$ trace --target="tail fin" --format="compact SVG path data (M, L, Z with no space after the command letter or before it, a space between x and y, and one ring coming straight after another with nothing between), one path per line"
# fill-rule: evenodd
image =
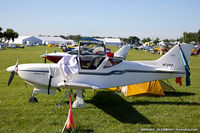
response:
M124 59L125 60L129 51L131 47L130 45L125 45L123 46L116 52L114 54L115 57Z
M190 44L181 44L180 47L179 46L179 45L174 46L173 48L160 58L157 60L156 61L158 68L155 70L166 71L185 71L185 68L183 60L181 55L180 48L181 46L181 48L185 57L187 63L189 64L189 58L191 54L193 46Z

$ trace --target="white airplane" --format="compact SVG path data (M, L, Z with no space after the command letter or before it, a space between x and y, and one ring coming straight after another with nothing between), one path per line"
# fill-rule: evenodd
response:
M192 45L185 44L177 45L174 47L167 53L158 59L154 61L127 61L122 59L114 58L110 58L106 56L105 46L102 44L95 45L94 47L90 47L87 43L79 46L79 55L69 55L65 56L56 64L45 64L41 63L29 64L24 64L18 65L18 60L16 65L7 68L7 71L12 73L11 74L8 84L9 85L13 79L15 72L23 79L34 87L33 93L48 94L55 94L57 88L68 88L73 89L76 94L76 99L73 104L72 108L84 107L86 106L82 95L82 89L100 89L123 86L129 85L158 80L160 80L185 76L187 70L185 68L185 64L189 63L189 59L192 49ZM91 60L88 62L84 60L86 57Z

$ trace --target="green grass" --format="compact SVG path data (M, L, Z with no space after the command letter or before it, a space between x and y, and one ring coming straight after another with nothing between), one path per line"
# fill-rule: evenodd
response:
M87 104L87 107L83 109L73 109L73 112L76 132L85 132L114 133L119 132L121 133L136 132L136 130L141 130L141 128L154 128L155 130L158 128L173 128L174 130L178 128L200 129L200 55L191 57L190 67L191 65L191 86L187 87L184 85L180 87L174 83L174 79L170 80L171 85L177 90L177 94L181 96L185 103L183 105L180 100L174 93L169 93L169 95L162 97L126 97L119 93L118 94L114 92L102 90L98 90L95 92L92 90L86 90L84 99ZM67 116L68 108L68 99L64 101L60 110L57 105L62 98L64 91L58 92L55 96L38 94L36 96L40 102L35 104L28 103L33 87L29 86L26 88L23 80L16 75L13 81L8 88L7 84L10 73L6 72L7 67L15 64L19 55L20 57L19 64L28 63L42 63L43 59L39 57L44 51L53 52L55 48L58 52L60 49L53 47L49 48L47 47L39 46L37 47L30 47L23 49L5 49L0 51L0 132L6 133L10 132L23 133L37 133L41 132L54 133L61 132L62 129ZM159 56L150 54L151 53L131 49L128 55L128 60L153 60L159 58ZM114 52L119 48L111 47Z

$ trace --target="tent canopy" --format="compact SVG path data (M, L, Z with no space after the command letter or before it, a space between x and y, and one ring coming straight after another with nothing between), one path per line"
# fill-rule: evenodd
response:
M100 41L91 37L84 37L86 38L82 38L81 41L98 41L98 42Z
M120 87L108 88L111 90L118 90L118 89L126 96L140 95L147 94L157 95L164 96L164 91L162 90L172 90L173 88L165 83L166 82L160 81L150 81L152 82L148 82L137 84L131 85Z

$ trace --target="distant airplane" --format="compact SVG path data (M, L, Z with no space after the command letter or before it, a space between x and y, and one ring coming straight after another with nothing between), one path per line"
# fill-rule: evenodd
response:
M121 59L117 58L113 58L106 56L106 50L104 45L100 43L92 46L88 43L84 43L79 46L79 55L71 55L69 54L63 57L57 64L53 63L49 64L40 63L30 64L24 64L18 65L18 60L15 66L8 67L7 71L11 73L8 83L9 86L13 78L15 73L19 75L23 79L34 87L33 93L48 94L55 94L58 88L68 88L73 89L76 94L76 99L73 104L73 108L84 107L86 106L82 95L82 89L100 89L116 87L129 85L152 81L185 76L189 70L188 68L189 58L191 54L192 49L192 45L185 44L177 45L164 55L158 59L154 61L128 61Z
M194 51L193 51L191 55L199 55L200 51L200 45L197 45L197 46Z
M74 49L74 50L66 52L60 52L45 54L41 55L42 58L45 58L45 61L44 61L46 64L46 59L47 59L55 63L56 63L63 57L68 54L77 55L78 55L78 47ZM111 57L116 56L114 57L125 59L129 51L131 46L129 45L125 45L121 47L118 51L113 54L110 50L106 48L106 52L107 56ZM87 42L93 44L97 42L93 42L89 41L91 42Z

